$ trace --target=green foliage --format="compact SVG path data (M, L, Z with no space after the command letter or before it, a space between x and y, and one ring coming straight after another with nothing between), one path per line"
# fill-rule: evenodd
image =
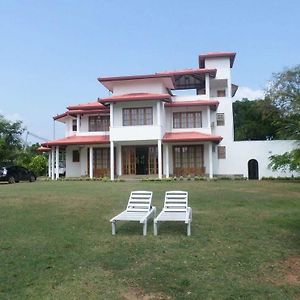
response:
M300 171L300 149L296 149L289 152L285 152L284 154L280 155L273 155L269 158L271 162L270 162L269 166L273 171L277 170L290 171Z
M275 139L281 137L278 135L279 125L277 124L280 114L279 109L274 106L270 100L271 99L266 99L251 101L247 99L243 99L242 101L237 101L233 103L233 116L234 120L235 140L239 141L246 140L264 140L269 137Z
M278 108L280 112L280 116L276 123L279 128L278 132L280 136L286 139L293 139L300 140L300 65L293 68L287 69L280 73L273 74L273 78L267 90L266 98L270 100L272 104ZM274 155L270 157L270 167L274 170L280 170L300 171L300 148L280 155Z
M300 65L293 68L287 69L280 73L273 74L273 78L267 90L266 96L272 103L275 106L279 109L280 113L280 117L277 121L277 125L281 128L279 131L284 138L292 139L296 139L300 140Z
M33 157L29 165L29 169L30 169L38 176L46 175L47 171L47 159L45 156L41 155L35 155L37 156Z
M20 121L13 122L5 119L3 115L0 115L0 164L10 164L14 163L20 154L22 147L22 143L21 136L25 129L22 127L22 122Z

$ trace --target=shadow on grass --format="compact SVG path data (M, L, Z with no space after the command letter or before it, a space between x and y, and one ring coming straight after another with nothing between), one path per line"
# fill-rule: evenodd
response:
M187 225L181 222L182 223L174 222L161 222L158 227L158 234L161 235L172 235L179 236L186 235L187 233ZM131 236L142 235L143 233L143 225L138 222L119 222L118 221L117 226L116 234L124 236ZM154 234L153 229L153 222L148 222L147 233L147 235L152 235Z

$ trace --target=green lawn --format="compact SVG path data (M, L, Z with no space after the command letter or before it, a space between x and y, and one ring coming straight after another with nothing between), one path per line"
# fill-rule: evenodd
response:
M94 182L65 182L20 183L12 185L0 184L0 299L191 299L300 299L300 184L291 182L241 181L194 182L126 182L116 183ZM116 236L112 236L109 219L125 208L130 190L145 189L154 191L153 203L160 212L163 202L163 195L166 190L187 190L193 211L192 236L186 237L186 226L179 224L162 224L157 237L153 237L153 228L151 223L146 237L142 236L142 225L135 223L120 223Z

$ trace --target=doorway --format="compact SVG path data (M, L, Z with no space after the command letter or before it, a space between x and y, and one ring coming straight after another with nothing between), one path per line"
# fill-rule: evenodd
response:
M259 179L259 171L258 164L257 160L253 159L252 159L248 161L248 179L251 180L255 180Z
M144 175L148 174L148 147L136 147L136 174L139 175Z

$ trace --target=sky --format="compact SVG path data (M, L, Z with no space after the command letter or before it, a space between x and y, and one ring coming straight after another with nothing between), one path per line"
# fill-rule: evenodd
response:
M252 99L261 97L264 90L273 73L300 64L300 0L247 0L216 0L212 1L192 0L87 0L83 1L69 0L35 0L0 0L0 114L11 120L21 120L29 132L47 139L53 139L53 116L64 112L68 105L95 101L99 97L106 97L109 93L96 79L101 76L109 76L147 74L168 70L198 67L198 54L217 51L228 51L238 53L232 71L233 83L239 85L238 98L248 97ZM56 121L55 132L56 138L64 136L63 126ZM28 135L28 142L42 142Z

